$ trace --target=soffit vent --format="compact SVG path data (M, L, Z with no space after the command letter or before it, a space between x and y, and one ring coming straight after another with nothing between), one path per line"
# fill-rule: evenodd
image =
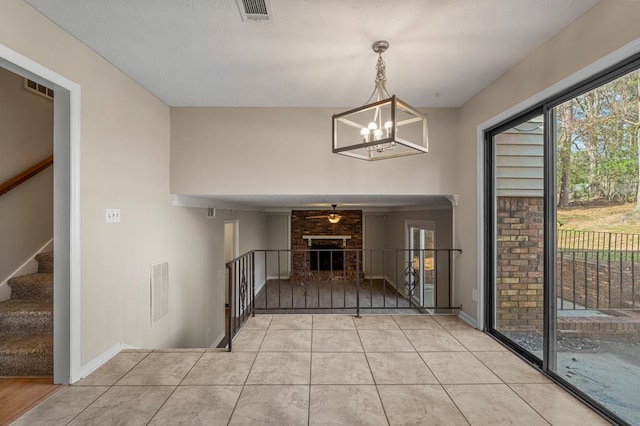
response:
M271 10L270 0L237 0L237 2L241 15L243 21L253 20L255 21L266 20L270 20Z

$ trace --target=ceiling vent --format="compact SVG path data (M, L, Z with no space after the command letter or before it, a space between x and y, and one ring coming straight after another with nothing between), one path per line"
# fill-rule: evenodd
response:
M250 21L248 20L259 21L270 20L271 9L270 0L237 0L237 2L241 15L243 21Z

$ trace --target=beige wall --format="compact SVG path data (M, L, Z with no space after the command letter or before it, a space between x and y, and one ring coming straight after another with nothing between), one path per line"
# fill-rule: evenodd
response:
M290 223L291 219L289 213L272 213L267 216L267 236L268 244L267 249L272 250L288 250L291 248L289 243L290 237ZM290 273L290 257L289 252L281 252L279 255L276 251L268 254L267 259L267 275L270 277L277 277L279 273L281 277L288 277Z
M483 212L478 210L478 199L481 195L479 188L478 163L483 154L478 139L478 126L512 108L514 113L518 110L517 106L585 67L640 37L640 2L603 0L593 8L511 69L463 106L460 112L460 139L456 170L459 174L459 191L460 197L456 220L458 240L454 244L463 249L457 271L459 303L463 304L464 312L477 320L477 303L471 299L472 289L477 288L480 278L478 266L483 259L478 250L478 243L482 230L481 221Z
M4 182L53 154L53 101L24 89L24 78L0 67L0 183ZM0 284L4 281L47 242L53 237L53 168L49 168L0 198L0 254ZM8 285L0 285L0 300L6 300L10 293Z
M86 363L119 342L141 347L184 346L200 346L208 344L223 331L223 221L205 219L205 210L174 208L169 203L169 166L170 112L168 107L105 60L20 0L3 0L0 4L0 43L51 69L81 86L81 163L82 321L81 328L82 344L81 363ZM149 265L161 259L168 259L171 284L169 315L151 328L149 316ZM121 208L121 224L105 224L105 208Z
M428 154L371 163L331 153L331 115L341 109L313 108L171 108L171 192L178 194L410 194L430 195L455 193L458 172L451 165L457 161L457 109L427 109L431 146ZM381 175L393 178L380 180Z

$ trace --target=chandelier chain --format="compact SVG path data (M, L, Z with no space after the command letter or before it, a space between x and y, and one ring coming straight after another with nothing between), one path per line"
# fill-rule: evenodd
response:
M376 66L376 72L377 70L376 79L376 83L381 83L385 84L387 80L386 77L386 65L382 57L382 53L379 53L379 55Z

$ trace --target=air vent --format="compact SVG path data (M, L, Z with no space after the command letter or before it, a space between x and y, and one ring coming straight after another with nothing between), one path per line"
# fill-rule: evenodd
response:
M156 322L168 314L169 306L169 283L168 262L161 262L163 263L151 264L151 271L150 287L151 293L151 325Z
M237 2L241 15L242 20L245 21L251 20L256 21L270 20L271 10L270 0L237 0Z

